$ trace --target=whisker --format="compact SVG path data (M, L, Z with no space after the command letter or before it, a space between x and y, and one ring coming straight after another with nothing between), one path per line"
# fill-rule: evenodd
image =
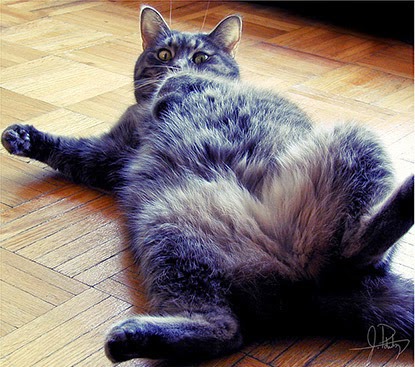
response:
M207 2L207 6L206 8L204 17L203 22L201 27L200 32L202 32L205 25L205 23L207 16L210 4L210 0Z
M175 73L181 70L181 68L176 66L162 65L153 65L152 68L153 69L157 68L162 69L167 71L160 71L149 77L142 78L140 79L134 80L134 89L138 91L143 90L148 87L151 86L160 86L160 85L168 74L171 73Z
M163 75L164 77L165 73L160 73L156 75L155 75L151 78L147 78L136 80L134 82L134 86L135 90L138 90L143 89L149 86L158 85L163 79Z
M170 0L170 8L169 23L170 27L172 27L172 0Z
M177 66L163 65L152 65L151 68L157 68L170 70L174 70L178 68Z
M138 90L141 89L142 89L148 86L156 84L155 83L155 81L149 81L145 82L137 83L135 81L134 85L134 89Z
M151 79L151 80L136 81L134 82L134 86L137 88L142 88L151 85L155 84L160 80L156 80Z

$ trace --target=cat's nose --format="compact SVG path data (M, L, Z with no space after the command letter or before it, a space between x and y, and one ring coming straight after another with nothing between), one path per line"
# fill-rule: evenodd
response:
M177 71L189 69L189 64L187 60L183 59L179 59L175 62L174 66L176 70Z

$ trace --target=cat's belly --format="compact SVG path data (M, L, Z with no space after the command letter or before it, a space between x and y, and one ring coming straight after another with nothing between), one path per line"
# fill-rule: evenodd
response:
M328 152L319 143L305 150L295 151L279 166L270 159L249 159L245 156L229 165L206 163L192 156L179 159L171 155L174 149L164 150L163 154L152 154L137 161L138 173L132 177L126 191L132 193L127 199L131 207L140 206L140 215L136 215L137 225L143 232L156 226L171 226L189 238L196 238L209 244L216 251L228 268L235 267L264 259L279 263L279 274L293 279L312 278L319 272L325 256L331 252L333 234L338 226L343 208L340 200L341 196L331 192L333 172L330 165L323 164L317 153L324 157ZM315 164L304 164L303 155L316 154Z
M145 227L152 228L159 227L169 227L179 230L186 238L197 238L199 242L204 243L221 258L222 265L229 269L239 267L243 264L255 263L260 260L269 259L275 262L281 261L279 269L282 274L293 274L293 265L286 254L286 248L280 244L278 239L265 229L257 219L255 213L261 204L258 198L252 195L249 191L239 184L237 178L233 175L220 177L211 181L194 177L181 183L166 188L155 198L143 205L142 213L146 213L138 219L137 226L141 227L143 234L146 230Z

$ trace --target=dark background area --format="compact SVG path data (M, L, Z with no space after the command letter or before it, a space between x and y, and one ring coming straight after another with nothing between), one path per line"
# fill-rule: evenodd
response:
M370 34L382 37L395 38L407 43L413 44L414 40L414 1L264 1L259 3L269 6L275 6L296 14L342 27L345 27Z

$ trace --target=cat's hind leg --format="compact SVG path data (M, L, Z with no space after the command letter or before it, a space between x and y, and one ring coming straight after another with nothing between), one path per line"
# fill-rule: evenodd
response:
M335 139L331 144L330 152L333 162L335 176L333 181L340 190L336 190L345 204L344 228L341 240L341 255L351 265L361 266L374 265L382 260L386 251L410 229L414 222L414 177L410 177L394 191L394 179L390 161L384 149L376 137L369 131L361 127L344 125L336 128L333 135Z
M108 358L114 362L119 362L134 358L145 358L190 361L215 357L233 351L241 346L242 341L239 331L238 323L229 310L212 308L210 312L202 313L196 312L162 316L136 316L120 323L111 330L107 337L105 349Z
M287 248L287 253L297 270L307 277L315 278L327 266L345 257L346 250L350 246L349 239L354 237L359 230L362 218L372 213L373 209L387 197L393 188L393 173L387 154L373 133L359 126L352 124L344 124L336 127L330 131L317 131L306 140L291 147L280 160L281 167L276 175L264 186L262 197L263 205L255 209L254 215L263 228Z
M401 237L407 232L414 223L414 176L412 175L403 182L385 201L373 214L363 217L359 230L350 240L346 249L343 255L360 265L365 265L377 263L383 256L386 251Z
M113 328L107 337L106 352L109 358L114 361L120 361L132 358L145 358L181 360L207 359L232 352L241 347L242 343L239 321L232 311L229 299L229 282L221 265L221 260L214 250L215 246L206 239L190 233L190 229L185 230L174 225L158 221L141 225L137 232L142 232L144 237L140 245L140 269L145 280L154 316L139 315L123 322Z

